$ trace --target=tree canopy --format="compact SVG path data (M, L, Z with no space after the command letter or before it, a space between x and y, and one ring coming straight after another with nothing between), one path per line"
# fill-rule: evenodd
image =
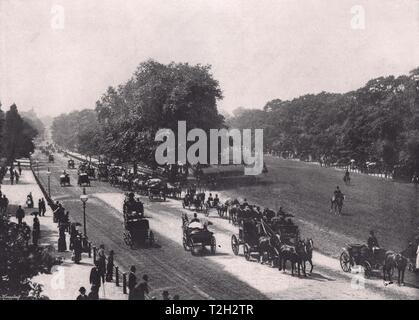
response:
M323 92L316 94L308 94L289 101L284 101L277 99L268 102L262 110L247 109L239 108L228 121L229 127L244 128L263 128L265 148L278 152L290 152L299 157L311 156L315 159L325 156L335 159L346 158L354 159L359 163L370 161L378 161L386 168L391 169L396 165L408 167L410 172L419 171L419 68L411 71L409 75L381 77L369 81L363 88L343 94L338 94Z
M89 154L102 154L108 157L128 162L139 161L154 165L154 152L159 142L154 141L156 132L163 128L172 129L176 135L178 122L182 120L186 121L187 129L198 128L208 131L212 128L219 128L223 126L224 117L217 112L217 100L221 99L222 95L218 82L214 80L210 72L210 66L194 65L178 63L163 64L150 60L140 64L130 79L124 84L120 85L116 88L110 86L97 102L95 110L85 110L56 117L53 124L53 138L56 143L70 149ZM83 113L90 116L87 124L83 120Z

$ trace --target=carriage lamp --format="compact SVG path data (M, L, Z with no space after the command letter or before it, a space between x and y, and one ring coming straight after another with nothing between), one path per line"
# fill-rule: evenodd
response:
M48 181L48 194L49 198L51 198L50 185L50 178L51 172L49 168L49 166L47 171Z
M84 237L87 238L86 221L86 204L88 200L88 194L87 196L86 191L84 187L83 189L83 193L80 197L81 202L82 200L83 208L83 223L84 233Z

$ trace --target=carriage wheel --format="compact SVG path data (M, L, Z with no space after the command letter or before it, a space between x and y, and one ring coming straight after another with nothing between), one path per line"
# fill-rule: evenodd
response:
M344 272L350 272L351 270L351 260L349 256L346 252L342 252L341 256L340 257L340 263L341 267Z
M149 243L150 247L154 245L155 241L154 234L151 230L149 233Z
M246 260L249 261L250 261L251 256L250 253L250 248L246 243L244 246L244 255Z
M211 241L211 254L215 255L214 254L216 253L216 240L214 236L212 236Z
M232 250L235 255L238 255L239 251L239 243L237 239L236 235L232 235L231 240L231 242Z

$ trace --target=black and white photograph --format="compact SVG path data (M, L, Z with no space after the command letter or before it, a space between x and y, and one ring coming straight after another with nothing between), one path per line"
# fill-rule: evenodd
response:
M197 317L221 315L256 316L252 301L287 300L419 300L419 0L0 0L0 300L171 300L159 315ZM221 301L187 308L173 300Z

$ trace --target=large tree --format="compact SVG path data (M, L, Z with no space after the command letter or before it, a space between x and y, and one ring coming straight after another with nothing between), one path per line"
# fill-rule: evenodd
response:
M4 124L3 143L3 153L9 163L19 157L28 157L31 152L33 152L34 148L33 140L37 133L36 129L22 119L15 104L10 107L10 110L6 112Z

